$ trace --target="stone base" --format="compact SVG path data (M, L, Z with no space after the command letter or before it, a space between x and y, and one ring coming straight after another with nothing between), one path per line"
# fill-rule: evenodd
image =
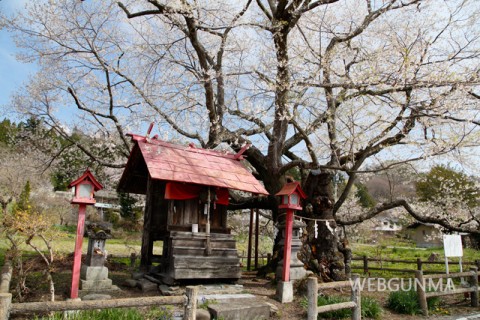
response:
M79 290L79 296L82 297L89 294L104 294L115 293L121 290L116 286L112 285L112 280L108 278L108 268L103 266L89 266L82 264L81 268Z
M304 278L307 274L307 270L305 269L303 264L297 264L295 265L291 264L290 267L290 272L289 279L292 280L299 280ZM283 274L283 260L281 260L276 270L276 277L277 279L281 279Z
M251 320L270 319L270 306L264 302L256 300L250 299L241 299L227 302L222 302L209 305L208 309L211 315L214 319L237 320L243 320L247 319Z
M81 269L80 278L89 281L94 281L107 280L108 278L108 268L106 267L97 267L87 266L82 264Z
M112 295L118 294L121 290L120 288L114 285L111 286L111 287L107 289L95 290L79 290L78 292L78 296L83 299L85 296L93 294Z
M85 280L81 279L79 289L82 290L91 290L98 291L107 290L111 288L112 286L112 281L111 279L101 280L95 280L97 281L91 280Z
M291 281L286 282L282 281L279 281L277 285L276 297L279 302L284 303L289 303L293 301L293 296L294 298L293 291L293 282Z
M84 289L79 289L78 292L78 300L73 299L73 300L78 301L82 299L84 297L91 294L98 294L113 295L117 294L122 291L119 287L115 285L111 285L110 287L96 290L95 288L93 289L88 290ZM70 296L71 291L71 287L67 285L65 293L66 297Z

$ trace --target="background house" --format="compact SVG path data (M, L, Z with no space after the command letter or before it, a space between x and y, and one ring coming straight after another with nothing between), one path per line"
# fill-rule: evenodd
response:
M392 236L397 232L402 230L402 228L398 221L398 219L387 217L382 217L377 219L376 220L376 225L374 228L375 231L381 233L385 235L390 235Z
M407 227L409 237L415 242L417 247L424 248L439 247L443 247L443 233L437 225L433 224L424 224L419 222L415 222Z

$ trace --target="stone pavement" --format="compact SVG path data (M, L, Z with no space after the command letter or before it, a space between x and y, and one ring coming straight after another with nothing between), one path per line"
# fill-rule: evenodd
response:
M480 313L476 314L474 314L466 316L461 316L454 319L458 320L465 320L480 319Z
M471 313L473 314L464 315L460 315L444 317L435 317L436 319L447 320L475 320L479 319L480 320L480 313Z

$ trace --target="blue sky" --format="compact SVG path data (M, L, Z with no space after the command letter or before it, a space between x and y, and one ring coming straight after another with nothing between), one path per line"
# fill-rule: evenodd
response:
M35 71L35 66L31 64L25 64L17 61L15 57L16 52L18 51L10 34L4 30L0 30L0 111L0 121L5 115L5 106L8 102L11 94L20 87L22 83L28 80L29 75ZM0 0L0 11L8 15L23 9L27 0Z

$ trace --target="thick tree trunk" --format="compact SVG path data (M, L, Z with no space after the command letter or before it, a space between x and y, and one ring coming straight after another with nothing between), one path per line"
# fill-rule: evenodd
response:
M346 278L345 257L349 258L350 250L340 243L336 230L337 226L333 214L334 203L333 190L333 173L316 170L310 172L304 185L304 189L308 197L304 204L305 216L311 219L318 219L315 221L311 220L307 220L307 233L304 238L304 246L302 254L302 259L308 269L320 275L326 280L342 280ZM317 226L317 236L315 236L315 223Z
M297 214L306 217L307 231L303 236L302 240L304 244L302 249L299 253L299 259L305 264L306 268L321 276L326 281L332 280L336 281L345 279L350 274L350 267L351 251L345 241L341 241L338 236L336 230L337 226L333 214L334 201L333 192L333 173L317 171L311 171L308 176L304 184L303 188L308 197L303 203L303 212ZM278 263L283 257L283 253L280 249L281 231L280 229L274 242L273 254L271 262L260 270L260 274L264 274L275 272ZM281 224L285 216L281 213L273 215L277 224ZM317 227L318 233L315 238L315 221L309 219L317 219Z

